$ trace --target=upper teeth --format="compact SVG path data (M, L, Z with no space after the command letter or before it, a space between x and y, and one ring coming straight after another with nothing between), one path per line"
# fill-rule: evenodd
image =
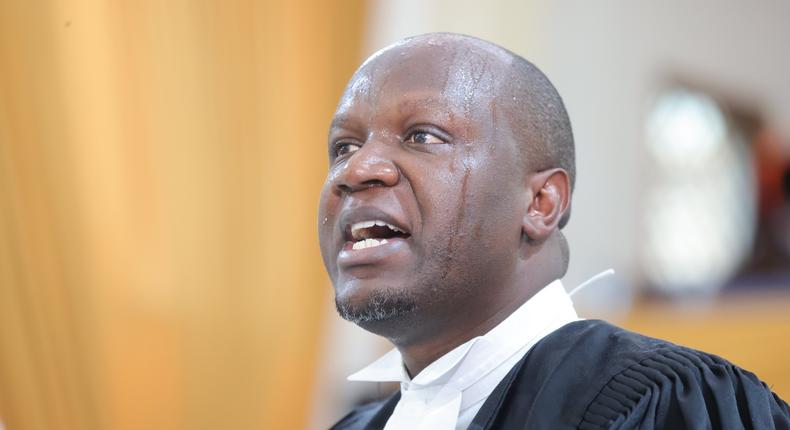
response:
M351 233L353 238L358 240L362 238L360 235L362 230L368 228L375 226L385 226L394 231L401 233L405 233L404 231L390 224L380 220L370 220L354 223L351 227Z
M352 246L352 249L357 250L379 246L388 243L386 239L379 240L373 239L364 239L354 243Z

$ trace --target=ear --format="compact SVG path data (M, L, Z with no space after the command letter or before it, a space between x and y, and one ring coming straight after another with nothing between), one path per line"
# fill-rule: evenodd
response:
M523 218L522 231L530 241L541 242L548 238L559 226L570 206L570 182L566 170L556 168L534 173L527 181L527 185L531 198L527 207L527 211Z

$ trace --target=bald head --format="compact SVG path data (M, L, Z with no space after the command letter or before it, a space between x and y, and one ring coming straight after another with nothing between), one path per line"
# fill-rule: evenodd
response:
M409 67L413 72L405 77L412 80L423 80L427 86L433 85L432 80L441 79L444 95L464 105L465 115L490 115L493 126L506 126L517 146L527 172L537 172L553 168L561 168L567 172L572 188L575 181L575 152L571 125L561 97L544 73L526 59L496 44L470 36L448 33L431 33L405 39L376 52L360 67L350 82L343 99L359 95L352 90L370 85L370 73L387 75L394 66ZM364 88L372 98L382 88ZM570 216L568 211L559 226L563 228ZM391 75L385 80L405 78Z

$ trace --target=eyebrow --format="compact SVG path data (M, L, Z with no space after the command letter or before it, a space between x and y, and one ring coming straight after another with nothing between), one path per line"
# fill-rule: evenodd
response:
M414 109L438 109L453 111L448 105L433 97L427 97L425 98L416 98L403 100L392 107L400 113L404 110L409 108ZM329 129L330 131L337 128L344 128L348 123L353 121L353 118L345 114L340 114L342 115L334 117L330 124Z
M335 128L342 127L343 125L349 121L349 119L345 116L334 117L330 124L329 128L330 130Z
M443 108L447 109L449 106L433 97L428 98L423 98L407 99L400 102L396 107L400 111L407 108Z

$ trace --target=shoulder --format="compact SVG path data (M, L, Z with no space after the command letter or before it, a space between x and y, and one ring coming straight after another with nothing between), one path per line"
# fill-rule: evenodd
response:
M754 375L717 356L634 333L601 321L589 320L568 324L540 341L505 378L484 404L470 429L510 429L519 428L542 429L672 429L721 428L790 429L790 408Z
M790 429L790 412L787 405L753 374L717 356L632 332L601 321L581 321L563 327L535 347L533 359L540 361L553 358L558 365L556 370L566 374L575 370L573 378L583 381L584 387L571 383L575 390L580 390L583 405L577 427L585 429L612 428L775 428L774 424L780 422ZM569 385L564 376L557 376L560 387Z

